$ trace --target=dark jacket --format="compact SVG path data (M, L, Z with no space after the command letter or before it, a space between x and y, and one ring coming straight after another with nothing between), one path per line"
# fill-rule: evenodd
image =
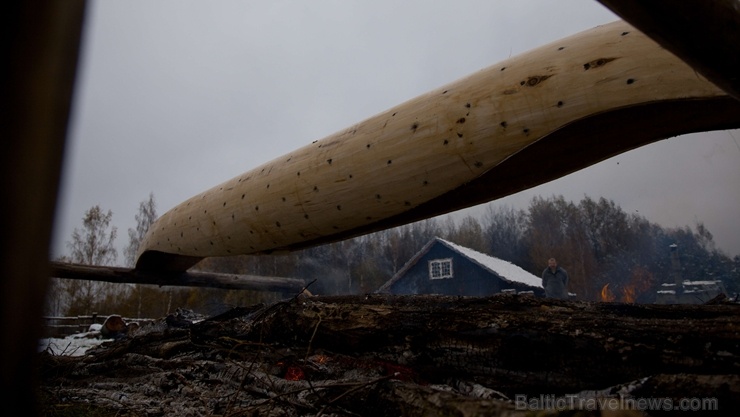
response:
M568 276L566 271L562 268L558 266L554 272L548 267L542 273L543 286L545 290L546 297L565 299L569 298L568 297L567 287L568 283Z

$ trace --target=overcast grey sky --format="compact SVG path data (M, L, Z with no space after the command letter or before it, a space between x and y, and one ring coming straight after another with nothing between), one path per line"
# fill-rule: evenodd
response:
M113 211L113 223L119 228L118 247L124 248L140 202L154 192L159 215L190 197L272 159L363 120L397 104L517 54L618 18L594 0L438 1L425 0L321 1L177 1L89 1L72 123L66 154L53 256L64 254L73 229L81 226L83 213L95 204ZM577 202L585 195L612 199L628 212L636 212L661 225L673 227L706 223L720 249L731 255L740 254L740 130L689 135L666 140L624 154L558 180L495 202L525 208L534 195L562 195ZM480 206L462 213L481 213Z

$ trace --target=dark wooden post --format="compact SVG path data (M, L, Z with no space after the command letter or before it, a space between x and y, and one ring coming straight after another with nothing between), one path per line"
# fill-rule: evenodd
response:
M14 415L35 415L37 379L35 375L38 339L42 329L41 319L49 273L47 261L64 146L72 97L85 4L84 0L48 1L32 2L4 2L0 16L0 52L3 63L0 70L0 136L4 148L0 155L0 193L3 202L0 206L0 228L1 234L0 259L3 271L0 281L0 332L7 343L0 344L0 404Z

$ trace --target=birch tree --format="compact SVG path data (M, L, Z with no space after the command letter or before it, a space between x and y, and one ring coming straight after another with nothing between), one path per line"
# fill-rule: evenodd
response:
M149 193L149 199L140 203L138 212L135 216L136 224L136 229L128 228L129 244L124 250L125 261L126 265L131 267L135 266L136 261L136 257L139 247L151 225L153 224L157 217L155 200L153 193Z
M99 205L95 205L86 212L83 218L83 226L82 230L75 228L72 235L72 241L66 244L71 251L70 258L72 262L90 265L112 265L117 260L117 251L114 244L117 234L117 227L111 226L112 214L112 210L104 213Z
M117 234L117 228L111 225L112 211L103 212L99 205L95 205L86 212L83 218L83 225L82 229L75 228L72 235L72 241L66 243L71 252L68 259L72 262L89 265L113 265L117 258L117 251L114 245ZM63 286L68 302L67 315L91 314L97 307L96 303L103 299L105 291L110 287L102 283L93 281L75 280L63 280Z

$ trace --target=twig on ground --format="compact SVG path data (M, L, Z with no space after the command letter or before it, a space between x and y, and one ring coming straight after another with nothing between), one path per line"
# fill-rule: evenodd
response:
M373 385L379 382L393 378L396 374L380 377L375 379L359 385L342 393L330 401L317 413L316 417L322 416L325 410L344 397L352 393L360 390L371 385Z
M319 326L322 320L321 314L320 316L319 314L318 319L318 320L314 329L311 337L308 344L305 357L304 358L304 363L308 363L308 358L310 354L312 344L316 335Z

